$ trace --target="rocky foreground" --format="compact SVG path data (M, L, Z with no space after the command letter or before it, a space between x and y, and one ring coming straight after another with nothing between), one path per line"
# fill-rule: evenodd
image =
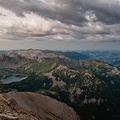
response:
M66 105L66 104L58 102L58 101L46 96L39 94L28 92L11 92L4 94L5 95L0 94L0 120L80 120L80 119L73 109Z

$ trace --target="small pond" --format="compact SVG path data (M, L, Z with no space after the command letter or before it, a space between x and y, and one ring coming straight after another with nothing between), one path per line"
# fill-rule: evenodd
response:
M23 80L27 78L27 76L19 75L10 75L12 76L4 77L2 80L2 82L6 84L13 82L17 82Z

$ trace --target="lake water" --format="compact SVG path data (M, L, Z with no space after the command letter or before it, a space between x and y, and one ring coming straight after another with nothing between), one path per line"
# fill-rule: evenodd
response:
M19 76L13 75L8 77L7 77L3 79L2 78L3 83L9 84L7 83L15 82L23 80L27 78L26 76Z

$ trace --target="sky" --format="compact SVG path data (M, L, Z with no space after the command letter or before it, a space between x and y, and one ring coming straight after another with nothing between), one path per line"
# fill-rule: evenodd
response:
M21 49L27 49L31 48L36 49L64 50L89 50L93 49L102 50L120 50L120 0L64 0L0 0L0 50Z

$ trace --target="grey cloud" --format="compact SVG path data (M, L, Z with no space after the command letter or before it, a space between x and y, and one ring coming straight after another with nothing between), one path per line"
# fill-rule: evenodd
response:
M22 2L19 0L0 0L0 5L10 10L15 13L19 16L24 16L23 12L33 12L41 16L51 19L59 20L60 21L67 24L72 24L80 26L81 25L85 25L82 23L88 22L88 21L85 16L85 13L90 10L96 15L98 21L102 22L106 24L114 24L120 22L120 4L119 6L117 2L109 4L109 2L104 2L107 0L100 2L102 0L63 0L65 1L54 0L55 3L53 5L50 1L48 2L44 2L36 0L26 0L23 2Z
M76 11L76 10L75 6L74 6L67 4L60 3L57 1L55 2L58 2L58 3L54 5L46 2L37 1L33 0L28 0L24 2L20 2L19 0L15 1L17 0L8 0L10 1L6 0L0 0L0 5L5 8L10 10L16 14L16 15L20 16L24 16L23 12L28 12L26 13L33 12L37 14L46 18L58 20L67 24L83 25L81 23L87 22L87 19L85 17L83 12L80 12Z
M42 38L43 37L50 36L50 37L58 34L63 35L69 35L77 40L81 39L82 40L89 39L91 35L92 37L90 38L97 39L97 37L99 37L103 40L97 40L100 41L119 41L120 31L120 5L117 0L112 1L106 0L51 0L44 0L45 2L40 1L36 0L23 0L23 2L20 1L22 0L0 0L0 6L1 6L11 11L20 17L25 17L25 13L30 13L32 12L38 15L43 17L48 20L48 19L55 20L59 21L65 25L74 25L78 27L77 29L73 29L72 27L67 27L69 28L62 26L60 29L60 26L59 26L55 28L60 30L59 31L53 32L51 29L47 32L43 34L37 34L19 33L18 31L17 35L15 31L16 27L12 32L12 28L11 27L9 31L7 34L20 37L24 37L25 38L29 36L32 37L38 37ZM90 18L93 14L96 18L91 18L91 20L89 20L86 16L88 15ZM94 26L98 23L99 23L101 24L97 24L102 28L100 29ZM88 25L91 21L93 28ZM116 35L117 37L114 36Z

